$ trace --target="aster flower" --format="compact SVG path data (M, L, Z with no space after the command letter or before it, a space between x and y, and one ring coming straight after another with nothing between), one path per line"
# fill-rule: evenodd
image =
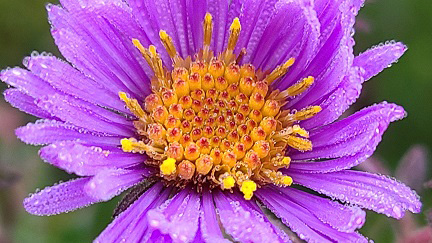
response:
M368 241L356 231L365 221L365 209L373 210L394 218L402 218L405 211L419 212L421 207L417 194L396 180L383 176L351 170L373 153L389 123L403 118L406 114L401 106L384 102L370 106L344 119L336 120L358 97L363 83L397 60L407 50L403 44L394 42L380 45L354 57L352 35L355 16L362 4L362 0L220 1L205 1L61 0L61 6L47 5L53 36L59 49L68 62L46 54L34 54L24 60L25 68L4 69L0 78L12 87L4 92L6 100L23 111L41 118L38 122L29 124L16 131L17 136L26 143L45 146L39 151L43 160L80 177L45 189L30 196L23 202L27 212L38 215L53 215L108 200L130 188L129 192L116 210L114 221L97 237L96 242L225 242L224 233L239 242L286 242L290 239L263 214L262 207L268 208L302 239L311 242L346 241Z

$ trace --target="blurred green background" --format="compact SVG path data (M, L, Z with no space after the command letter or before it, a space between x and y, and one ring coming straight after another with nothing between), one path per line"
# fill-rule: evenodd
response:
M431 0L374 0L367 3L358 16L356 39L356 53L364 51L373 45L389 40L403 41L410 48L399 62L364 85L363 94L352 110L385 100L403 105L409 114L407 118L391 125L376 152L376 157L382 161L383 165L393 170L397 167L399 160L412 144L423 144L429 152L432 147L432 131L430 127L432 120L431 98L432 90L432 6ZM91 242L111 220L111 213L118 199L66 214L48 217L31 216L23 210L22 201L29 193L62 180L66 180L72 176L42 162L37 155L37 148L23 144L14 137L13 129L35 119L18 112L0 99L0 242ZM0 70L10 66L21 66L22 57L30 54L33 50L50 52L59 55L50 35L45 9L46 0L26 0L12 1L0 0ZM377 242L395 242L395 220L389 220L385 216L369 213L367 222L361 231ZM425 211L431 207L430 189L422 192ZM425 214L416 215L417 222L421 225L426 225ZM425 172L427 177L431 179L430 165ZM2 83L1 90L6 88Z

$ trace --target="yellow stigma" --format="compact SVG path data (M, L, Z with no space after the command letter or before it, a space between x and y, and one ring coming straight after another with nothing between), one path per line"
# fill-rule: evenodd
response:
M247 180L243 182L240 189L243 194L244 194L244 198L247 200L250 200L252 198L254 190L255 192L257 188L257 186L255 182L250 180Z
M235 183L235 179L231 176L228 176L224 178L223 181L223 189L232 189L230 188L234 187Z
M287 176L283 176L282 179L282 184L285 186L291 186L293 181L292 178L293 177Z
M318 106L310 106L298 111L285 110L293 96L301 94L313 85L314 77L307 77L282 91L272 83L283 78L296 59L290 58L272 70L261 70L249 63L242 63L242 57L247 54L245 48L237 47L242 27L239 18L234 18L229 28L227 48L216 54L210 47L214 28L213 16L207 12L203 20L203 48L193 55L182 58L177 51L175 43L165 30L160 30L159 35L161 43L172 60L172 67L164 67L161 55L153 44L145 48L136 38L132 40L133 45L138 49L154 73L151 79L151 93L143 100L138 100L123 92L118 93L120 98L135 117L133 124L136 130L134 137L120 139L121 149L126 152L145 154L147 158L144 163L159 169L158 177L168 185L182 188L191 185L198 190L220 188L220 190L239 191L243 193L245 199L250 200L257 189L267 184L273 184L281 187L290 186L294 180L288 175L284 175L281 169L290 167L291 157L283 156L293 149L306 152L313 148L308 131L299 126L299 121L311 118L322 109Z
M124 139L121 139L121 142L122 150L126 152L131 152L133 149L133 142L130 140L126 138L122 138Z
M169 158L165 160L164 160L160 166L160 170L163 175L171 175L176 172L176 160L173 158Z

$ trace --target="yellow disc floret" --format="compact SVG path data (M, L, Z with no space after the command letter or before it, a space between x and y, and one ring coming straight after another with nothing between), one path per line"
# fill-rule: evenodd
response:
M296 111L283 110L285 106L294 97L306 91L314 82L314 77L306 77L285 90L279 91L276 81L284 76L295 62L295 58L290 58L272 70L261 70L249 63L242 63L241 60L245 54L245 49L238 53L237 46L241 30L240 18L235 18L229 28L227 48L219 53L214 53L211 48L213 25L213 17L208 12L203 19L203 47L197 54L183 59L178 53L173 40L165 30L160 30L159 34L160 40L173 63L172 68L163 66L162 59L155 46L144 47L136 38L132 40L133 45L140 51L154 73L151 82L152 93L143 100L134 99L123 92L119 92L119 97L136 118L133 122L136 129L136 137L120 139L122 151L148 155L144 163L159 169L158 177L167 184L182 187L192 184L199 191L204 188L213 189L217 187L222 190L241 191L245 199L250 200L257 188L267 184L272 184L283 187L289 186L294 182L291 177L282 173L280 169L289 167L292 159L285 155L289 148L307 152L312 149L312 143L309 139L309 134L298 122L310 118L322 109L318 106L312 106Z

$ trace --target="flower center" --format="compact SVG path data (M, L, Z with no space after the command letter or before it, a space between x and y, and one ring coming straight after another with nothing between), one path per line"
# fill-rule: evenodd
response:
M272 90L270 84L285 75L294 62L293 57L270 72L259 71L251 64L239 64L245 53L244 49L237 55L233 53L241 30L239 19L235 18L230 28L230 35L226 49L216 57L210 49L213 25L211 15L206 13L203 26L204 30L203 49L193 57L181 58L178 54L170 36L164 31L160 31L160 38L173 62L172 72L162 65L162 61L154 46L145 49L136 38L132 42L141 52L155 74L152 80L152 93L146 97L143 109L138 101L130 98L123 91L118 94L137 118L134 122L139 138L126 138L121 140L122 149L127 152L147 154L146 164L157 167L162 180L171 185L183 187L190 183L196 184L198 190L202 190L203 186L210 189L218 187L224 190L240 189L246 199L250 199L257 187L270 183L280 186L290 186L293 180L290 176L282 174L279 170L289 166L291 159L285 154L288 147L303 151L312 150L312 144L308 137L308 132L297 125L298 121L310 118L322 109L318 106L311 106L299 111L280 110L290 99L304 91L315 81L312 77L305 78L284 91Z

